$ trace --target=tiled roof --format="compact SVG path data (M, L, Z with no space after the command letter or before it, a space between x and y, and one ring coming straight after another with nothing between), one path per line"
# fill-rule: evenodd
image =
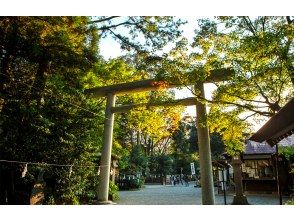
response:
M248 140L246 144L244 154L272 154L276 152L276 148L271 146L265 142L260 143L258 142ZM279 146L283 146L285 147L294 145L294 135L292 135L282 140L278 143Z
M279 146L293 146L294 144L294 135L290 135L292 136L287 136L289 137L285 138L278 143Z

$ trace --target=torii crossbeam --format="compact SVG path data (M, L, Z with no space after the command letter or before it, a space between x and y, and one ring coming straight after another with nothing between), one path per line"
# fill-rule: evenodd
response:
M129 110L143 105L150 106L194 105L196 105L197 127L199 151L200 169L202 192L202 204L209 205L209 204L214 205L214 193L211 154L209 135L207 124L207 120L206 105L195 98L196 97L191 98L161 103L151 104L136 104L124 106L115 106L116 95L121 95L131 93L149 91L161 89L162 87L167 88L171 88L184 86L178 83L170 83L163 81L148 79L149 80L144 80L108 86L89 89L85 92L95 97L107 97L104 128L103 147L101 155L100 170L99 183L97 192L98 198L98 203L105 204L109 203L108 198L110 171L113 131L114 113L125 112ZM204 88L204 83L224 81L233 75L233 70L229 69L217 69L211 71L206 79L202 81L188 83L190 85L194 85L194 89L198 92L201 97L205 97Z

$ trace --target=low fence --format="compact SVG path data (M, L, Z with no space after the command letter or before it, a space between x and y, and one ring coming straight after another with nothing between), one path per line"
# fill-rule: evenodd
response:
M167 184L166 178L164 176L158 175L149 175L145 177L145 184Z

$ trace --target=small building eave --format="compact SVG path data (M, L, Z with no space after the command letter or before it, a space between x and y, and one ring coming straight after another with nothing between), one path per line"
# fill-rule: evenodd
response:
M284 107L280 109L280 111L276 113L273 117L254 134L248 139L251 140L258 142L261 142L265 141L271 146L273 146L283 139L293 134L294 134L294 98L292 98Z

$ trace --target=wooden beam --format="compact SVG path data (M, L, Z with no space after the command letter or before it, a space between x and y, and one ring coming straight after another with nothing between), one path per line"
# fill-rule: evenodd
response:
M111 109L112 113L120 113L127 112L130 110L142 107L146 107L147 108L152 107L165 106L163 107L174 106L179 106L179 105L183 106L187 106L196 105L196 98L194 97L190 97L190 98L174 100L164 102L156 103L149 103L135 104L125 105L113 107Z
M113 85L88 89L84 92L87 94L91 94L94 97L103 97L110 93L117 95L127 94L128 93L141 92L158 90L161 88L171 88L183 86L180 82L173 82L173 83L165 81L160 81L153 79L149 79L145 80L137 81ZM227 80L235 73L232 69L215 69L217 70L212 70L208 77L204 81L205 83L222 81ZM197 71L195 70L190 73L197 75ZM192 85L196 82L190 82L187 84Z

